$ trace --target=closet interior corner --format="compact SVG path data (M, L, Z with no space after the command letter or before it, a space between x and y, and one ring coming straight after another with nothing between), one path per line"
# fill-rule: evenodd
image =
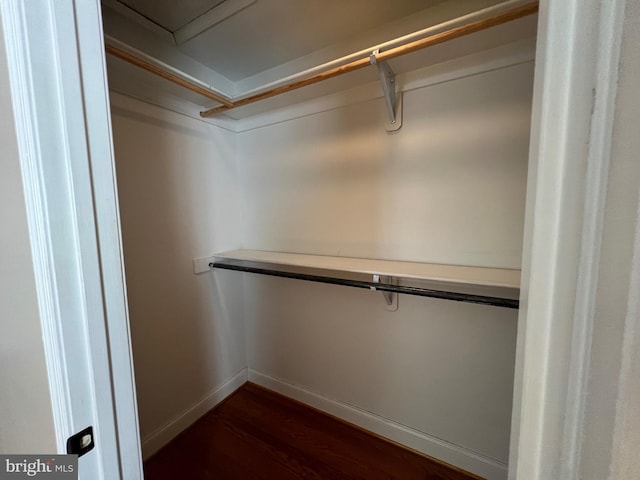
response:
M537 2L514 0L307 0L198 0L184 4L167 0L102 0L114 146L141 439L144 459L150 457L247 381L280 393L426 455L489 480L507 480L537 20Z

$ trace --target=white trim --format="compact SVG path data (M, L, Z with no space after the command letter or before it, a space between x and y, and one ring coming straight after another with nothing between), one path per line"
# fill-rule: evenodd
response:
M225 117L204 119L199 115L200 107L191 103L175 97L171 97L165 94L160 98L156 98L151 91L144 98L112 89L110 92L110 104L112 111L118 109L152 116L157 114L158 109L205 123L233 133L237 133L237 121Z
M566 453L564 479L576 474L576 467L580 464L582 439L585 416L585 401L590 373L589 369L597 293L605 209L610 162L618 76L618 65L620 57L625 5L626 0L603 3L600 11L599 34L599 47L597 53L596 77L597 92L594 101L589 143L590 143L584 199L584 213L581 249L582 256L578 272L576 302L573 322L574 328L571 348L572 356L568 377L568 391L565 432Z
M33 120L32 112L36 110L34 98L30 89L31 75L27 54L28 50L24 21L23 2L15 1L0 2L0 15L3 25L17 140L20 159L34 272L52 405L52 409L57 447L57 451L61 453L65 451L66 438L72 433L72 427L69 385L61 331L61 313L57 304L58 294L56 285L54 257L49 237L49 223L45 193L40 185L42 173L40 163L42 159L38 137L37 125Z
M248 380L252 382L303 403L369 431L427 455L481 476L489 480L503 480L507 478L507 466L503 463L473 451L419 431L346 403L331 399L301 387L256 371L249 368Z
M78 39L78 55L81 71L92 186L96 221L100 268L102 277L104 305L106 316L110 366L112 374L110 379L113 391L117 439L123 480L143 478L139 426L128 314L120 224L115 172L115 165L111 129L110 106L107 87L106 62L99 6L92 2L81 1L76 3L76 17L84 20L77 23L76 32Z
M208 393L201 399L196 402L182 412L144 438L142 444L143 458L146 459L150 457L213 408L224 400L247 382L248 376L247 368L244 368L217 388Z
M612 126L622 15L625 0L570 0L542 2L539 17L538 53L535 78L522 277L509 475L510 479L545 480L550 478L577 479L580 463L580 442L586 402L585 390L589 374L588 364L594 318L594 294L596 290Z
M99 2L45 0L38 2L7 0L0 2L5 33L10 82L26 201L27 214L50 389L57 448L58 453L66 453L66 441L69 436L90 425L94 427L95 448L79 461L79 478L136 480L142 477L129 345L117 336L119 327L126 327L126 314L106 319L115 310L125 311L120 250L113 237L100 243L99 235L112 234L109 226L118 218L107 215L105 205L114 206L113 192L103 197L102 211L94 196L106 192L94 188L92 175L105 164L112 166L109 129L104 127L104 117L108 112L102 39L95 25L100 23ZM122 360L120 356L126 353L124 371L112 372L111 367ZM106 261L114 251L119 265L109 271ZM103 180L113 189L113 179L107 175ZM116 400L114 390L118 384L120 394Z
M184 80L204 89L213 94L228 98L230 97L229 94L211 84L203 81L186 72L175 67L126 43L121 41L114 37L104 34L105 43L119 49L140 59L152 65L168 72ZM222 105L214 100L209 100L215 105ZM140 68L136 66L133 68Z

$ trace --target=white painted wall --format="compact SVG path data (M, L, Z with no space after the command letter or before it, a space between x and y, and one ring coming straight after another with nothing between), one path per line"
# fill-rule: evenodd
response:
M382 101L372 101L242 133L238 142L242 165L248 217L245 226L246 248L256 249L510 268L520 268L520 260L530 105L533 64L524 64L405 93L404 124L398 134L387 134L384 129L386 111Z
M366 102L264 127L239 134L238 146L244 184L246 216L245 248L294 252L514 268L520 268L533 70L533 62L527 62L407 92L404 98L404 125L396 135L384 132L385 109L381 100ZM517 313L510 310L401 296L398 312L386 312L377 293L280 279L245 276L245 294L250 378L312 399L316 395L393 422L403 442L491 478L506 478L513 380Z
M233 276L193 275L192 259L240 246L240 194L235 156L235 138L233 134L210 125L117 95L112 95L113 126L134 361L144 455L148 456L214 405L224 392L246 379L246 359L240 282Z
M30 247L17 143L13 126L14 122L10 95L3 34L0 30L0 114L1 118L0 141L3 150L0 156L0 382L0 453L56 453L56 443L35 284Z

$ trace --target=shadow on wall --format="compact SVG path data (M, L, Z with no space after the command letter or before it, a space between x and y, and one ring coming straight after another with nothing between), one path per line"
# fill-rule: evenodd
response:
M409 429L415 437L426 436L436 443L441 440L506 464L508 456L517 316L515 310L443 300L400 295L398 312L385 311L380 293L368 290L255 275L246 277L245 285L249 367L259 374L275 379L279 387L294 386L394 423L398 429Z
M188 410L204 400L246 365L243 326L241 320L241 285L233 279L228 282L216 282L212 275L193 275L192 259L209 255L217 250L236 248L239 236L234 227L239 216L237 178L233 163L235 145L231 134L194 120L130 100L130 106L113 108L113 128L133 352L142 440L147 438L186 414Z
M249 232L246 236L247 248L328 255L380 257L378 232L383 230L381 205L385 202L384 167L390 160L389 143L384 127L386 113L381 101L369 101L352 108L343 108L242 133L239 140L240 160L244 165L243 177L249 215L247 226Z
M242 368L247 367L244 304L244 288L243 275L228 271L213 271L204 274L207 278L209 287L208 294L211 309L214 313L213 317L214 335L200 340L207 344L215 358L215 365L218 371L211 373L216 374L223 372L237 372L238 365L242 364Z

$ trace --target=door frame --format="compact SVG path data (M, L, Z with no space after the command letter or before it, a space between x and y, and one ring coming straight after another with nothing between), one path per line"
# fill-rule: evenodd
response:
M620 55L626 0L550 0L540 2L523 252L521 306L519 315L509 471L509 479L580 479L581 453L589 388L598 388L597 384L590 385L590 354L592 349L604 222L608 183ZM630 353L620 350L609 352L620 359ZM612 438L603 438L603 452Z
M107 435L102 446L107 460L117 458L119 475L107 478L142 479L141 460L122 255L99 0L42 0L35 2L4 0L0 5L4 24L29 221L55 422L59 445L70 432L72 371L64 367L71 353L63 318L55 309L69 299L57 288L65 278L78 280L86 289L72 292L76 299L97 301L102 308L76 316L77 326L84 330L92 362L92 397ZM594 293L597 289L602 227L605 208L618 67L625 0L541 0L540 7L526 213L509 479L575 478L579 466L594 315ZM73 157L68 150L60 156L61 167L72 173L70 188L56 189L56 179L43 166L45 148L52 139L39 129L40 104L46 105L49 118L66 134L67 147L75 142L84 143L84 154ZM25 9L47 15L59 30L66 23L75 32L75 39L50 45L51 55L38 54L34 46L42 47L42 33L29 28ZM69 245L56 243L54 216L76 226L72 234L73 258L68 260ZM57 86L57 102L44 102L39 86L44 82ZM50 78L31 77L36 62L49 67ZM78 60L76 71L60 67L60 61L74 55ZM69 208L58 209L56 198L70 199ZM610 353L625 358L631 354L622 350ZM90 268L77 269L78 260Z
M2 0L0 4L14 117L27 214L27 218L50 394L57 453L66 453L66 438L89 426L93 426L95 448L79 460L80 479L142 479L143 475L123 264L100 3L96 0Z

